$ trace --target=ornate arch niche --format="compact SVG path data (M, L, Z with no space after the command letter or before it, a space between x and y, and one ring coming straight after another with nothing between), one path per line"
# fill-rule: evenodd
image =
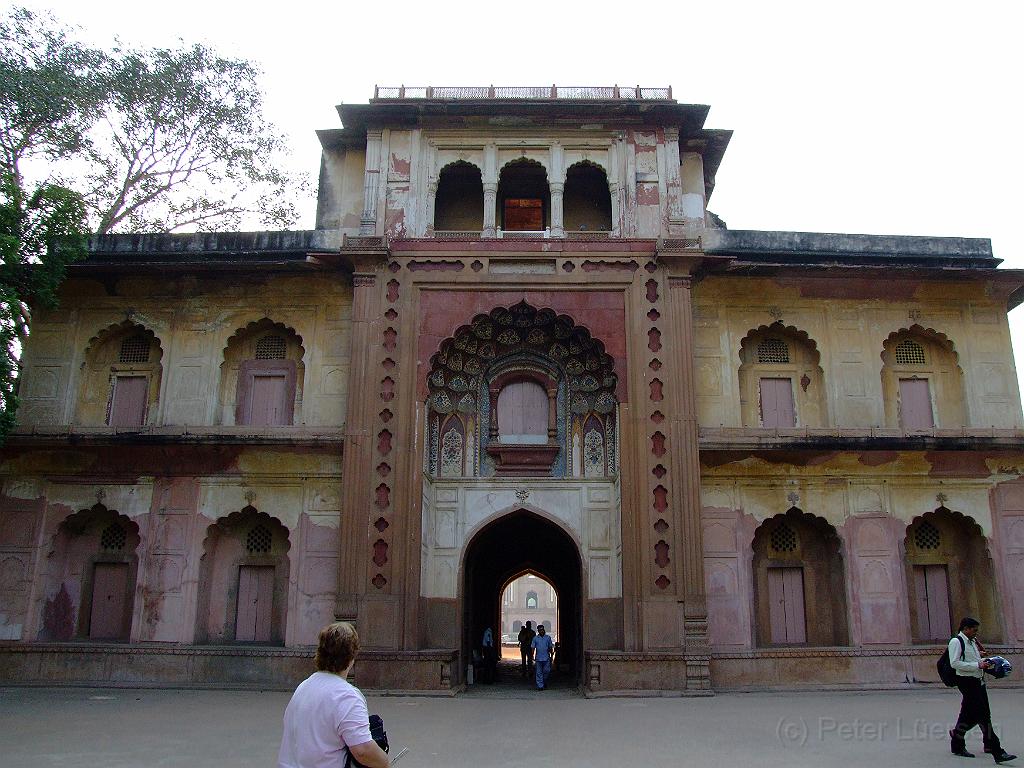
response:
M219 423L230 425L250 424L256 426L292 425L296 411L301 413L304 373L304 349L302 339L294 329L265 318L248 324L230 337L224 350L219 389Z
M966 425L966 413L961 369L953 342L940 332L917 325L891 333L883 344L881 373L886 425L910 431L934 428L954 428Z
M606 171L599 164L584 160L571 165L567 170L564 192L564 227L567 232L586 231L609 232L613 229L611 195Z
M739 376L742 421L744 426L769 428L820 427L828 426L827 405L823 371L820 365L820 354L815 343L805 332L778 322L750 331L741 342Z
M755 531L753 542L754 605L756 642L761 647L784 645L843 646L848 644L845 575L840 539L834 527L824 519L792 507L786 512L764 521Z
M962 616L974 616L982 622L985 639L990 642L1001 642L1003 637L996 592L994 567L982 529L976 521L942 506L915 518L907 528L903 543L912 636L915 643L946 642Z
M258 643L279 645L284 644L288 590L290 538L288 530L278 519L249 506L220 519L207 529L200 565L198 621L196 643Z
M77 638L110 641L127 641L129 637L138 566L139 527L127 517L98 503L91 508L81 510L69 516L59 525L46 561L46 599L43 609L39 639L45 641L65 641Z
M84 360L75 422L83 426L112 426L125 428L153 423L159 396L162 371L162 348L159 340L152 331L135 322L127 320L106 328L89 341Z
M510 475L604 477L617 473L615 376L613 359L605 352L603 344L569 317L522 302L510 308L498 308L480 315L441 344L439 352L432 357L428 400L426 471L434 477L452 477ZM541 427L531 429L527 439L502 430L509 420L501 412L509 387L540 388L544 397Z

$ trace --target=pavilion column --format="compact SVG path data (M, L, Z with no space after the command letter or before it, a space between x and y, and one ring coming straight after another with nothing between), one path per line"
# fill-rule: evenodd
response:
M486 238L494 238L496 235L496 209L497 183L489 182L483 183L483 229L482 236Z
M363 192L364 196L364 203L360 221L360 236L372 236L376 234L377 222L377 207L379 176L380 176L379 161L382 138L382 130L367 130L367 136L366 155Z
M551 211L551 235L554 237L565 237L563 204L564 196L564 183L558 182L553 182L549 184L550 189Z
M438 180L435 178L431 178L428 184L427 189L426 209L425 218L425 230L429 235L434 233L435 229L435 212L436 198L438 187Z

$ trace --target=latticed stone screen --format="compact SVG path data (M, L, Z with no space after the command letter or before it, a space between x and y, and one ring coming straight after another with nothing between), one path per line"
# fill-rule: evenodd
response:
M761 341L758 345L757 351L759 363L790 363L790 358L788 345L781 339L769 338Z
M272 534L264 525L257 525L248 532L246 539L246 549L251 554L264 554L271 552L272 538Z
M150 352L150 343L148 338L142 334L129 337L123 340L120 348L119 359L119 363L144 363L149 362Z
M255 359L260 360L283 360L286 356L286 342L283 337L275 335L268 335L258 340L255 349Z
M924 348L918 342L908 339L904 339L896 345L895 353L896 363L900 365L924 365L926 362Z
M121 551L126 547L127 533L122 526L117 523L111 523L101 532L100 543L101 549L111 551Z
M914 535L914 543L917 548L923 550L934 550L939 548L941 544L941 538L939 530L929 522L925 521L917 526Z
M771 549L777 552L792 552L796 550L797 546L797 536L795 531L787 525L783 524L777 527L771 534L769 538Z

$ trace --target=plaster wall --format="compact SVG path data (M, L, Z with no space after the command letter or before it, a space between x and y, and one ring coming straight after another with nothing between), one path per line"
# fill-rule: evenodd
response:
M936 428L1019 428L1024 424L1005 307L986 298L984 285L916 282L893 282L881 299L876 281L831 281L831 287L812 281L708 277L693 288L695 386L699 420L702 427L743 427L739 375L741 341L754 330L773 327L806 333L820 354L828 421L821 425L842 428L882 428L888 426L882 380L882 355L884 341L894 332L915 328L927 334L940 334L952 343L962 375L963 423L953 423L948 414L958 411L940 403L936 408ZM838 291L844 295L826 295Z
M363 186L366 157L365 149L360 150L350 149L324 150L322 155L316 221L316 229L338 229L345 233L353 236L358 234L363 204Z
M350 353L351 287L334 276L273 275L266 278L243 277L201 280L188 277L157 279L124 279L107 292L97 281L69 279L62 288L61 308L36 314L32 334L25 347L20 422L23 427L80 424L79 392L86 392L90 400L106 402L109 384L109 376L97 376L84 381L86 352L96 335L107 328L127 320L154 333L161 347L161 379L147 422L151 426L210 426L220 422L218 402L225 348L230 337L264 318L294 330L305 348L301 406L294 414L294 425L337 426L344 424Z

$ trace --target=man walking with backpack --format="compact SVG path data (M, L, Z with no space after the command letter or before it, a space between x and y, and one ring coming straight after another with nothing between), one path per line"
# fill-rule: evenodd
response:
M983 649L975 639L979 631L980 621L970 617L966 617L961 620L958 634L949 641L948 652L950 663L956 674L955 683L962 696L962 704L956 725L950 733L952 754L963 757L975 757L966 750L965 734L975 726L980 726L983 734L984 752L992 754L996 763L1003 763L1017 758L1004 750L992 726L990 708L984 680L985 670L991 667L991 662L982 657Z

